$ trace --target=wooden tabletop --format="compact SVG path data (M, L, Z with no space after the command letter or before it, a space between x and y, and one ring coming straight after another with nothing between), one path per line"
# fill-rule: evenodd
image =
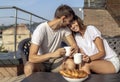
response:
M21 81L24 82L68 82L58 73L44 72L37 72L33 74L28 77L27 77ZM84 81L85 82L120 82L120 73L116 74L92 74L88 77L89 78Z

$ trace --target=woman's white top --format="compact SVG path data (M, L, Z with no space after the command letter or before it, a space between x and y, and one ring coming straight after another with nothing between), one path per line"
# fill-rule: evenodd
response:
M79 34L81 33L76 33L75 35L75 39L77 43L77 46L78 44L79 48L82 48L85 54L89 56L96 55L94 54L98 53L98 50L94 42L94 40L98 37L100 37L103 41L104 46L105 48L106 54L104 58L102 59L107 59L118 55L111 49L113 48L110 48L110 47L105 39L101 37L101 32L94 26L91 25L87 26L87 27L83 37Z

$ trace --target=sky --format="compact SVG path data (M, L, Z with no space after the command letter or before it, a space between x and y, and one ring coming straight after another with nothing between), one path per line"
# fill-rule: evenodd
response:
M54 13L57 7L62 4L66 4L72 7L83 7L84 5L84 0L0 0L0 6L15 6L25 10L33 13L37 15L45 18L49 20L53 19L54 15Z

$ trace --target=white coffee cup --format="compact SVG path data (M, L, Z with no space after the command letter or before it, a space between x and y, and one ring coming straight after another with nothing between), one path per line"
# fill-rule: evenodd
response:
M66 51L65 56L70 56L71 51L71 47L69 46L65 46L67 47L64 47Z
M82 62L82 54L81 53L78 53L74 54L74 63L77 64L83 63Z

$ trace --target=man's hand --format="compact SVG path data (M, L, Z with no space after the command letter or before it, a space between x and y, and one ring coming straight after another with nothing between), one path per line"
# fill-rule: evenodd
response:
M57 58L62 56L65 55L66 52L64 48L60 48L58 49L54 52L53 52L52 56L53 58Z
M78 53L79 51L79 50L78 46L72 46L71 49L71 56L69 57L73 57L74 53Z
M71 53L78 53L79 49L78 46L72 46L71 49Z
M71 34L67 36L66 39L68 43L71 47L71 55L74 53L78 53L79 49L79 48L76 43L72 34Z

